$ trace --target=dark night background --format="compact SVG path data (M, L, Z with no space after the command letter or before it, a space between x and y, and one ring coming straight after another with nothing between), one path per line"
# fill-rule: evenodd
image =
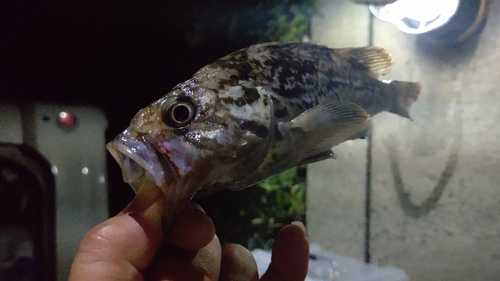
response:
M104 110L109 121L105 139L110 140L126 127L135 113L140 109L169 91L172 87L188 78L200 67L230 52L257 42L262 39L257 30L265 28L266 5L257 1L240 1L238 5L233 1L141 1L137 0L115 1L4 1L0 6L0 102L45 102L65 104L92 105ZM122 182L119 167L108 157L110 197L110 215L115 214L131 200L133 194L130 188Z

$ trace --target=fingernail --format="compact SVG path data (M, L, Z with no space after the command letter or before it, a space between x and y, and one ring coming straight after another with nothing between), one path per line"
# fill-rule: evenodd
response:
M190 204L190 208L195 209L197 209L204 213L206 213L204 209L198 204L195 202L191 202Z
M305 235L306 233L306 228L304 224L302 222L298 221L295 221L290 224L295 225L299 227L304 233Z

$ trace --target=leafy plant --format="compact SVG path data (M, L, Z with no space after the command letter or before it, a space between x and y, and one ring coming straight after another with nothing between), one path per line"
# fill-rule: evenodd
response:
M311 0L307 1L303 1L299 3L287 3L288 1L278 3L270 9L271 19L267 24L267 29L265 32L265 37L270 41L293 42L302 41L303 37L309 33L309 26L310 18L317 12L315 6L316 0Z
M242 244L250 249L259 248L267 249L271 246L278 231L286 225L294 221L305 221L306 172L306 166L300 166L268 179L258 185L236 192L224 190L215 195L208 197L200 202L215 223L218 235L222 242L228 242Z
M257 216L252 219L252 223L257 229L261 229L260 234L249 239L248 246L251 248L257 247L262 248L268 248L277 232L284 226L294 221L305 221L306 178L306 167L302 166L293 168L271 178L259 184L259 187L265 191L262 197L263 207Z

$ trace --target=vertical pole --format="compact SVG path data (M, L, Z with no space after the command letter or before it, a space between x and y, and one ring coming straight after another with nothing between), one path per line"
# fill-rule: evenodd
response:
M366 186L365 201L366 199L365 208L365 240L364 255L364 259L366 263L370 263L371 259L370 246L370 235L371 213L371 190L372 192L371 184L372 162L372 146L373 126L373 122L369 131L367 139L367 151L366 174ZM373 35L374 31L373 22L373 17L368 10L369 18L369 24L368 43L371 47L373 44Z

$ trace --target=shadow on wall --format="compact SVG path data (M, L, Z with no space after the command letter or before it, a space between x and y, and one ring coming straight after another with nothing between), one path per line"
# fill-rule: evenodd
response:
M432 61L432 67L438 64L456 77L462 66L468 64L475 56L480 35L486 23L488 0L470 1L461 1L457 13L445 26L421 35L417 37L415 46L417 57L423 57L427 61ZM428 215L436 206L457 166L463 137L462 100L458 92L457 103L453 118L456 135L453 139L445 166L429 196L419 204L413 203L410 198L410 194L406 192L398 158L399 153L393 137L383 142L388 151L389 162L398 199L402 209L409 217L418 218Z

